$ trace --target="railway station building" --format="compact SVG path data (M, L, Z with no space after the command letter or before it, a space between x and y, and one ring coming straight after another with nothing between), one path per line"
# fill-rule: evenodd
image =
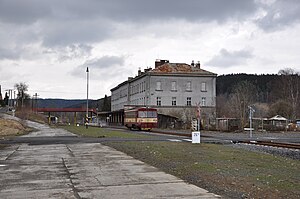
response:
M199 105L201 109L201 122L204 128L211 128L215 125L216 113L216 80L217 74L204 70L199 63L192 62L191 64L181 63L171 63L167 60L155 60L155 68L148 68L143 71L139 70L137 76L129 78L115 87L111 89L111 106L112 116L111 121L120 123L123 120L121 112L124 111L124 107L128 106L141 107L149 107L156 108L159 114L168 115L172 117L175 117L188 127L193 119L197 117L197 112Z

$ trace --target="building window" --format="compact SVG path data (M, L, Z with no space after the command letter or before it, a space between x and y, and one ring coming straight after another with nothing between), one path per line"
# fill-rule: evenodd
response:
M187 97L187 106L191 106L191 97Z
M201 106L206 106L206 97L202 97L201 102Z
M162 86L160 81L157 81L156 84L156 90L162 90Z
M176 106L176 97L172 97L172 106Z
M191 91L191 81L188 81L186 85L186 91Z
M157 97L157 106L161 106L161 97Z
M201 85L201 90L202 92L206 92L207 91L206 88L207 90L206 86L206 82L202 82Z
M172 81L171 87L171 91L177 91L177 88L176 81Z

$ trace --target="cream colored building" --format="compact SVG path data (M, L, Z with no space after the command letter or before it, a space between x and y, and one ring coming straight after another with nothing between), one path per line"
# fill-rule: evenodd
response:
M171 63L167 60L156 60L154 69L145 69L143 73L140 69L137 76L128 78L128 80L111 89L111 111L118 111L124 109L124 106L128 105L133 106L147 106L157 108L160 113L177 117L183 121L189 121L196 116L196 108L200 103L201 109L202 122L207 125L215 121L216 113L216 79L217 75L201 68L200 63L196 64L192 63L191 65L183 63Z

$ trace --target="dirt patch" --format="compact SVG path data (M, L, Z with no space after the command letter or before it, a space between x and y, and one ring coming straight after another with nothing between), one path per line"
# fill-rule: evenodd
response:
M6 136L13 136L17 135L24 134L27 130L22 124L16 121L7 119L0 118L0 135L1 137Z

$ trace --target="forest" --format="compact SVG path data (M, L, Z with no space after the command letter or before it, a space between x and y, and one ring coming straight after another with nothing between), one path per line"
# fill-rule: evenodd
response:
M267 74L258 75L254 74L238 74L222 75L217 77L216 85L217 89L217 117L224 117L237 118L246 122L249 116L249 107L251 107L255 110L254 117L272 117L276 115L280 115L291 120L295 120L300 118L300 73L290 68L286 68L281 70L276 74L271 75Z

